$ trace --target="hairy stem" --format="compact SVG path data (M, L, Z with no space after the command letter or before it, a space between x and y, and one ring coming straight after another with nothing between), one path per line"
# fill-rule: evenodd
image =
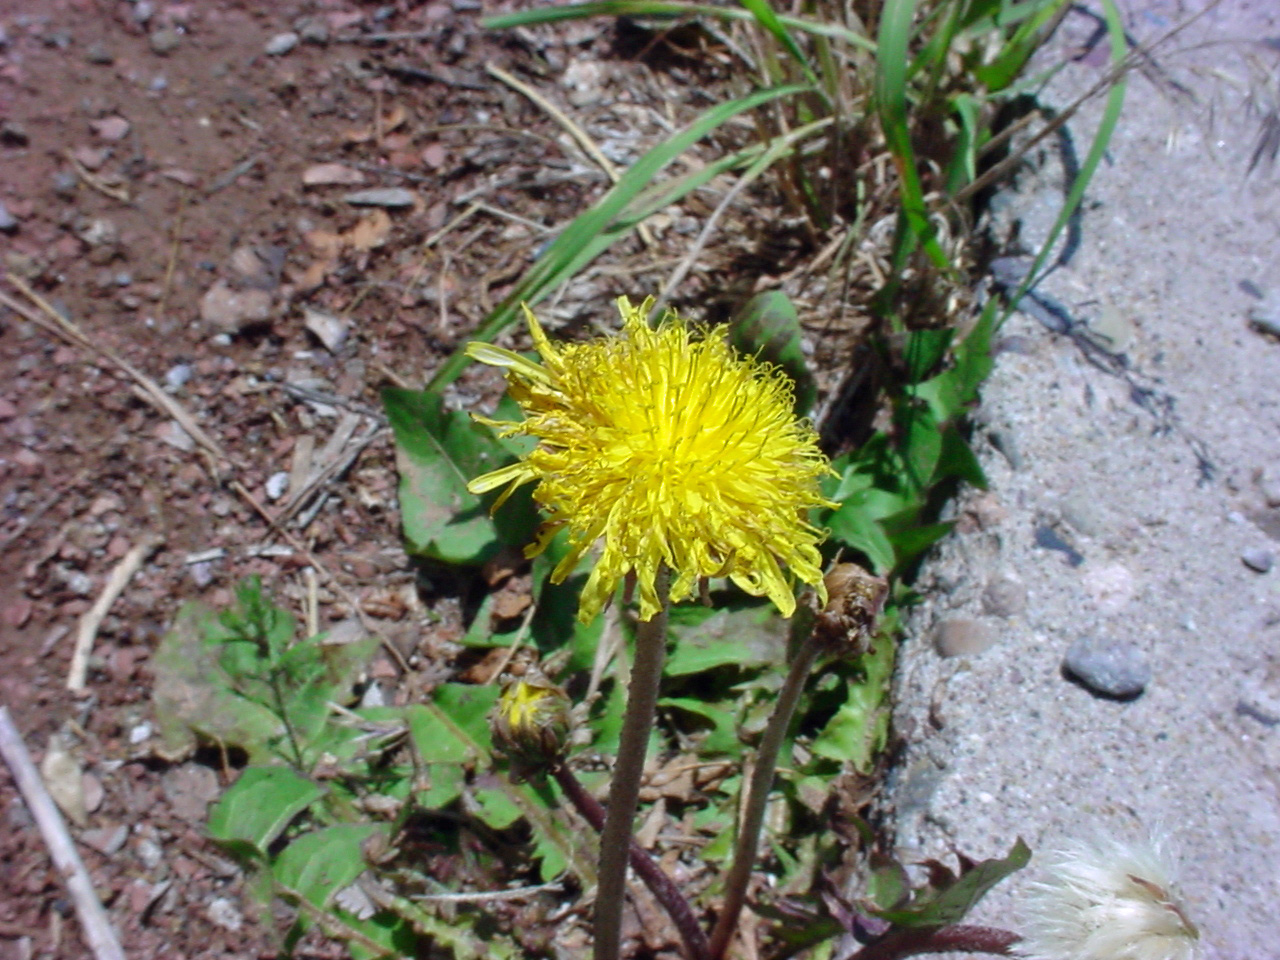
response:
M1009 956L1014 945L1022 939L1020 935L1003 929L972 925L953 925L941 928L906 928L894 930L877 940L846 956L841 960L894 960L927 953L967 952Z
M673 881L658 865L644 849L633 838L630 842L629 861L631 866L667 912L683 940L689 960L709 960L708 942L687 900ZM604 807L586 790L567 766L560 764L552 773L566 796L578 811L597 831L602 830L606 816Z
M771 717L762 737L741 818L732 862L726 881L724 904L713 930L710 942L710 955L713 960L723 958L736 929L755 861L761 831L780 752L806 681L823 646L810 628L793 660ZM796 616L802 615L805 608L801 607ZM807 623L812 626L812 616Z
M653 725L664 657L669 603L669 572L662 567L656 580L662 609L652 619L637 623L635 652L617 758L613 773L605 821L602 831L594 921L595 931L594 960L619 960L627 865L648 741Z

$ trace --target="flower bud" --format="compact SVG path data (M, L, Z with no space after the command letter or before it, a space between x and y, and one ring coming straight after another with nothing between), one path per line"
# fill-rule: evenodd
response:
M545 678L531 673L507 683L489 721L495 750L512 762L514 774L519 777L543 771L559 763L567 751L571 724L570 701L563 690Z

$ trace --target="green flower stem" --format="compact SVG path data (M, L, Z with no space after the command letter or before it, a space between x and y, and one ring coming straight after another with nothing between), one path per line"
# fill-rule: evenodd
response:
M1013 947L1022 939L1020 935L1003 929L972 925L954 925L940 928L904 928L893 930L879 939L846 956L841 960L894 960L929 953L950 953L954 952L983 953L1001 956L1011 956Z
M733 860L726 881L724 903L710 938L710 957L715 960L723 957L735 932L756 858L757 848L780 751L785 739L807 679L823 646L812 631L813 615L803 603L797 610L793 633L797 626L807 634L792 662L771 717L762 737L738 831Z
M674 882L634 838L630 840L629 863L666 911L679 932L690 960L709 960L709 949L707 939L688 902ZM583 786L567 766L561 763L552 773L565 795L579 812L597 831L602 830L606 816L605 809Z
M664 657L669 606L669 573L664 566L658 572L656 583L661 610L650 619L637 624L634 662L632 666L626 707L604 824L602 831L594 920L595 932L593 960L619 960L627 865L647 747L654 720Z

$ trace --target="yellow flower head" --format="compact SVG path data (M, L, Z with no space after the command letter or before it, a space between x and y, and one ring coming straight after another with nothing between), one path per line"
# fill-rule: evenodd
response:
M471 343L469 357L505 368L511 394L526 413L523 423L489 422L506 436L530 435L540 442L524 459L471 481L473 494L538 481L533 497L550 515L526 554L537 555L560 528L568 529L570 550L552 573L552 582L561 582L599 539L603 550L582 593L578 619L588 623L611 597L620 579L634 570L639 588L641 619L651 619L661 608L655 579L664 563L672 571L671 600L693 597L701 578L727 576L748 593L768 596L787 617L796 609L792 583L778 562L825 597L818 544L823 534L804 519L811 506L835 506L820 495L817 480L831 469L809 424L794 420L792 382L774 366L734 353L721 326L698 337L672 312L653 330L645 322L653 300L635 306L621 297L622 334L582 343L552 344L527 306L524 311L542 364L489 344Z

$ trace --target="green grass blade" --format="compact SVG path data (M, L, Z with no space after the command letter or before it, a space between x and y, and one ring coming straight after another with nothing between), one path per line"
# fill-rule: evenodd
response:
M799 66L809 83L817 89L821 89L818 79L808 61L807 57L787 28L781 22L777 14L766 0L740 0L741 5L752 13L759 25L774 37Z
M1125 75L1121 72L1108 93L1107 102L1089 150L1071 187L1057 218L1022 284L1008 302L1016 305L1024 294L1043 278L1045 272L1043 268L1057 240L1080 204L1104 156L1122 112L1126 88ZM1122 20L1114 0L1103 0L1104 11L1109 37L1113 67L1118 69L1126 59L1127 47ZM1012 311L1011 307L1006 310L1003 322Z
M907 84L909 64L909 48L915 11L915 0L886 0L882 11L877 43L875 97L883 132L899 176L902 207L902 221L894 255L894 283L916 243L922 243L931 261L941 270L950 271L947 258L936 238L929 220L910 136L907 109Z
M608 0L606 1L543 7L482 19L483 28L495 30L597 16L668 17L674 18L704 16L725 20L749 21L755 19L749 10L693 3L659 2L655 0ZM876 45L869 37L836 23L821 22L788 16L777 16L778 21L787 28L843 41L873 53Z
M490 342L517 318L520 303L537 303L554 287L583 268L607 246L592 242L608 231L615 220L668 163L733 116L777 99L810 90L807 85L787 85L756 91L741 98L718 105L707 111L692 124L642 156L596 204L578 217L561 233L512 291L471 335L472 340ZM427 391L438 390L455 380L469 362L461 346L434 374L426 387Z

